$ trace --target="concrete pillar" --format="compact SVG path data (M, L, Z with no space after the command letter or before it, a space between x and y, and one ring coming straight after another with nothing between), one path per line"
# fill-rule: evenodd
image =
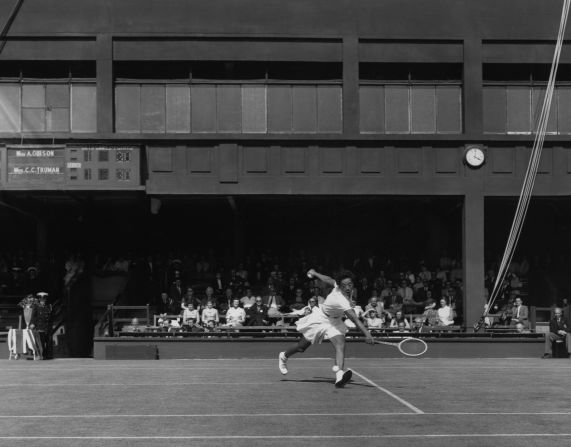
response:
M343 126L345 135L359 135L359 69L358 38L355 36L347 36L343 38Z
M482 314L485 301L484 288L485 267L484 262L484 194L479 190L478 192L469 192L465 195L463 211L463 260L464 282L464 321L468 331L473 331L473 324L477 322Z
M481 138L483 131L483 100L482 77L482 42L479 36L474 36L464 40L464 64L463 71L464 75L463 84L463 106L464 122L466 138Z
M98 34L96 42L96 66L97 108L97 133L112 133L114 127L113 100L114 102L113 81L113 45L112 36L108 34Z

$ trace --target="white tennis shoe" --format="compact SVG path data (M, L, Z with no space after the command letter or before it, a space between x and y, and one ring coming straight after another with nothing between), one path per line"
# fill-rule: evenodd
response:
M280 372L284 375L288 374L287 363L287 357L285 356L285 352L280 352L278 359L278 365Z
M352 375L352 371L349 369L345 371L339 369L336 373L336 379L335 386L338 388L344 387L346 383L348 383L351 379Z

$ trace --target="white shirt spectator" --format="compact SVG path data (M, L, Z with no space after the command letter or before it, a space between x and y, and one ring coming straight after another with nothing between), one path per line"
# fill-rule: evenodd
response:
M246 314L243 308L239 307L232 307L227 310L226 316L226 325L231 326L240 326L244 323L246 318Z
M218 310L212 307L206 307L202 312L201 318L203 323L207 323L212 320L216 323L220 322L219 321L219 315Z

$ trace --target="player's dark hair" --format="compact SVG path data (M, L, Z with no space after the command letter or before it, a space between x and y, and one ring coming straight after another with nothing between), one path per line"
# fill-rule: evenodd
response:
M336 273L335 277L334 278L337 283L337 284L341 284L342 280L349 278L354 284L355 280L355 276L351 271L343 269Z

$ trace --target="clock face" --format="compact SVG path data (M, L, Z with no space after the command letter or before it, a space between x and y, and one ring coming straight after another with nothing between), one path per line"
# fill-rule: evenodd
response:
M485 159L485 155L482 149L478 147L472 147L467 149L465 153L465 159L467 164L472 167L480 167L484 163Z

